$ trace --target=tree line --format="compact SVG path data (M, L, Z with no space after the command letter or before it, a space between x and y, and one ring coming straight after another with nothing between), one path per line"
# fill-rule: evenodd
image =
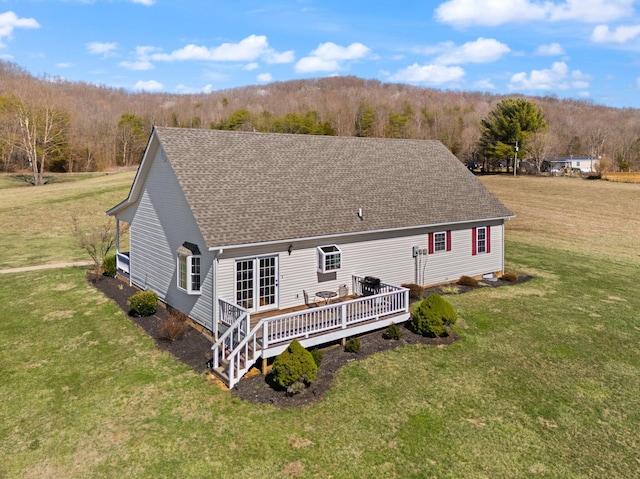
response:
M47 77L34 77L13 63L0 61L0 172L32 172L35 184L41 183L46 172L102 171L139 164L153 125L183 127L349 136L430 139L440 140L464 163L478 163L490 169L513 157L516 140L520 149L519 158L527 158L539 171L546 157L587 156L600 159L611 170L640 170L640 110L612 108L576 100L562 100L552 96L531 97L439 90L346 77L291 81L231 89L204 94L179 95L160 93L140 93ZM500 116L520 122L514 131L497 124ZM488 134L495 127L493 140Z

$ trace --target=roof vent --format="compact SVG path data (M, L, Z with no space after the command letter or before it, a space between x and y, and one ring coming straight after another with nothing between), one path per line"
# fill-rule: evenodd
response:
M360 220L363 220L363 215L362 208L359 208L358 211L357 215Z

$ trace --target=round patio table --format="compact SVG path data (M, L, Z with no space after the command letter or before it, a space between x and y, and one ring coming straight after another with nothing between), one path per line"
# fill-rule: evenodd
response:
M332 298L337 296L337 293L333 291L320 291L314 294L316 295L316 296L324 299L325 300L325 304L328 304L329 300Z

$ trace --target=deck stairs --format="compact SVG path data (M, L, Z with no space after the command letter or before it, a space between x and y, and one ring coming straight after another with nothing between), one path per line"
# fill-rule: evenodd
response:
M383 284L380 293L307 309L288 311L278 311L272 316L254 315L254 325L249 311L227 301L220 300L220 323L227 327L212 347L212 370L229 388L233 388L238 382L260 358L266 359L276 356L286 349L293 339L298 339L305 348L328 343L348 337L386 327L393 323L400 323L410 318L408 289Z

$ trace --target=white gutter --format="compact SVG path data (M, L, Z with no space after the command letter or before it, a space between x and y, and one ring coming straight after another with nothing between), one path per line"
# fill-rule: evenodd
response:
M483 223L500 220L509 220L515 217L515 215L498 217L460 221L451 223L449 222L436 224L387 229L369 230L345 233L307 237L274 240L270 241L251 243L231 245L212 246L207 249L213 251L225 249L232 249L253 247L274 245L284 243L288 243L304 241L309 241L324 240L342 237L348 237L387 232L396 232L414 230L421 230L431 228L441 228L445 226L458 225L463 225L475 223Z

